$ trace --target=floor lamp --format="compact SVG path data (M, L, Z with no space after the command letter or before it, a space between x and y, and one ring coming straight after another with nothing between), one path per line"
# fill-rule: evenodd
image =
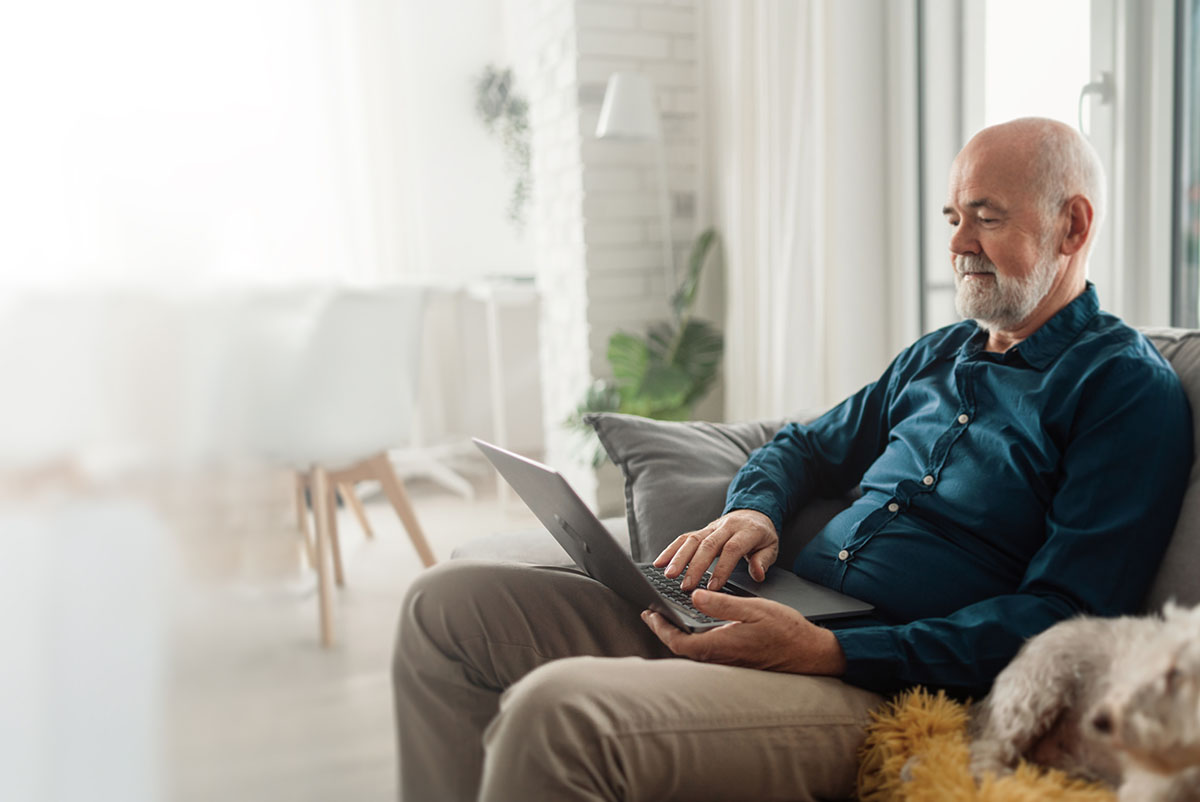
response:
M659 195L666 288L668 300L673 296L677 288L670 221L670 211L664 146L660 115L656 105L653 85L647 77L638 73L618 72L612 74L608 81L596 133L597 138L631 141L654 142L659 183Z

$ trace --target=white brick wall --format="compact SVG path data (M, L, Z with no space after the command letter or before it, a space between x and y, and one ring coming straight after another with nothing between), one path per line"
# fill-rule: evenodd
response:
M593 137L608 76L617 71L643 72L655 83L663 120L670 201L673 214L670 227L676 264L683 265L696 225L687 213L695 209L700 157L696 0L513 0L524 36L518 75L530 97L533 153L533 228L541 294L541 349L547 461L559 468L602 514L619 514L623 504L619 474L609 469L598 475L579 462L579 443L560 426L593 380L610 375L606 354L608 339L617 329L640 333L651 323L669 315L662 257L659 181L653 145L600 141Z

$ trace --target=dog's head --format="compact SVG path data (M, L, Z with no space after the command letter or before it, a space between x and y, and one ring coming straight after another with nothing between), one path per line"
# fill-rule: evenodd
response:
M1200 606L1187 610L1169 602L1164 611L1163 626L1153 628L1145 640L1132 644L1115 658L1106 694L1085 719L1094 737L1107 741L1113 748L1149 770L1165 774L1173 774L1189 767L1200 765Z

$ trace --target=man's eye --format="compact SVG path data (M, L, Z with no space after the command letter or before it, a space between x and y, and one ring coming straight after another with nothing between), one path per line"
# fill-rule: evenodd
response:
M956 227L959 223L959 221L954 219L947 219L947 223L952 227Z
M987 218L982 217L978 218L979 222L986 224L990 224L993 223L998 222L998 218Z

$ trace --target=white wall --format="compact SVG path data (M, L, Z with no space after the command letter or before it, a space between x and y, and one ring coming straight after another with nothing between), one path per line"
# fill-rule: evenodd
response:
M677 263L682 261L695 230L694 210L699 168L697 21L695 0L507 0L510 40L519 76L530 84L532 104L535 248L538 282L542 295L541 357L547 461L566 474L582 497L605 514L618 513L623 503L620 478L615 471L593 472L577 437L562 426L593 380L611 375L606 356L608 339L617 329L642 334L649 323L670 317L664 273L661 218L656 200L660 186L653 152L647 144L600 141L594 135L608 77L615 71L643 72L653 80L662 117L669 190L673 199L671 235Z
M519 232L507 219L506 212L513 180L506 168L504 152L497 137L488 133L475 113L474 81L489 62L504 68L508 54L501 0L455 0L451 2L419 2L408 0L402 16L408 23L401 36L409 49L407 82L416 124L412 145L419 155L417 167L422 219L420 227L427 274L465 278L499 274L533 275L534 270L528 232ZM528 96L528 87L517 87Z

